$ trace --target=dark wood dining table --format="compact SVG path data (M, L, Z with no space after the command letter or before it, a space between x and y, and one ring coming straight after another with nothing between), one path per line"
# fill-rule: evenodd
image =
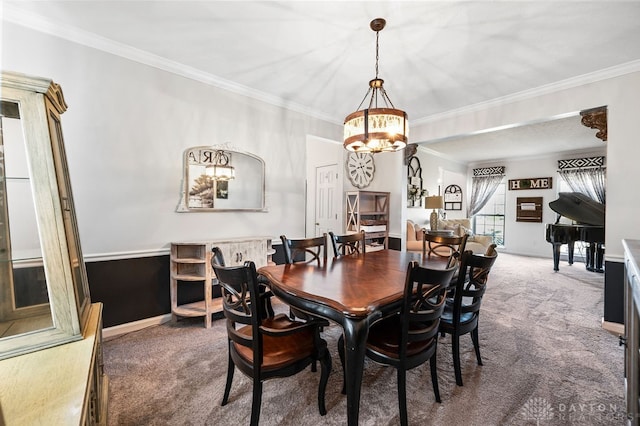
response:
M302 263L264 266L257 271L269 279L271 289L274 295L289 305L340 324L343 329L345 344L345 369L347 400L347 411L348 425L358 425L360 393L369 327L377 320L400 309L408 264L412 261L418 261L422 266L438 269L446 268L446 260L438 257L423 257L421 253L390 250L382 250L374 252L331 259L322 267Z

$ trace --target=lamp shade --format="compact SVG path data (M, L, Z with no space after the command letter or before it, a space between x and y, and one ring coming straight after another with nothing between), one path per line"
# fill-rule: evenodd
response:
M443 197L441 196L427 196L429 197L425 197L425 209L442 209L444 206L443 201Z

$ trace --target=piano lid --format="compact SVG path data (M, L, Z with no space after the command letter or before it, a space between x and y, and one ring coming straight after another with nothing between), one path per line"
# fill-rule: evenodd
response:
M604 226L605 218L605 208L603 204L596 201L581 193L575 192L561 192L558 199L549 203L549 207L557 213L579 223L596 226Z

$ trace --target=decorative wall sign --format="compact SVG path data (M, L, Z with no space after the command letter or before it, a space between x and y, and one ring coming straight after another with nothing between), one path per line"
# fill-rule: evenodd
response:
M505 170L505 166L494 166L496 167L477 168L473 169L473 175L474 177L481 176L504 175Z
M542 222L542 205L543 197L517 197L517 203L516 222Z
M544 177L542 178L531 178L517 179L509 180L509 190L517 190L540 189L552 189L552 177Z
M462 191L460 186L454 184L446 187L444 193L444 210L462 210Z
M558 160L558 167L560 170L571 169L578 169L593 168L604 167L605 157L603 156L598 156L596 157L588 157L572 159L562 160Z

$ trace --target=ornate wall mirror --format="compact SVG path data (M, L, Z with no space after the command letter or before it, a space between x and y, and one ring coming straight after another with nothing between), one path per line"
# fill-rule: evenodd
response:
M80 339L90 303L89 289L80 246L59 116L67 109L60 87L49 80L4 71L0 76L0 353L0 359Z
M227 144L220 145L191 147L185 151L183 160L184 164L181 200L176 211L181 212L224 211L265 211L265 169L264 162L260 157L232 148Z

